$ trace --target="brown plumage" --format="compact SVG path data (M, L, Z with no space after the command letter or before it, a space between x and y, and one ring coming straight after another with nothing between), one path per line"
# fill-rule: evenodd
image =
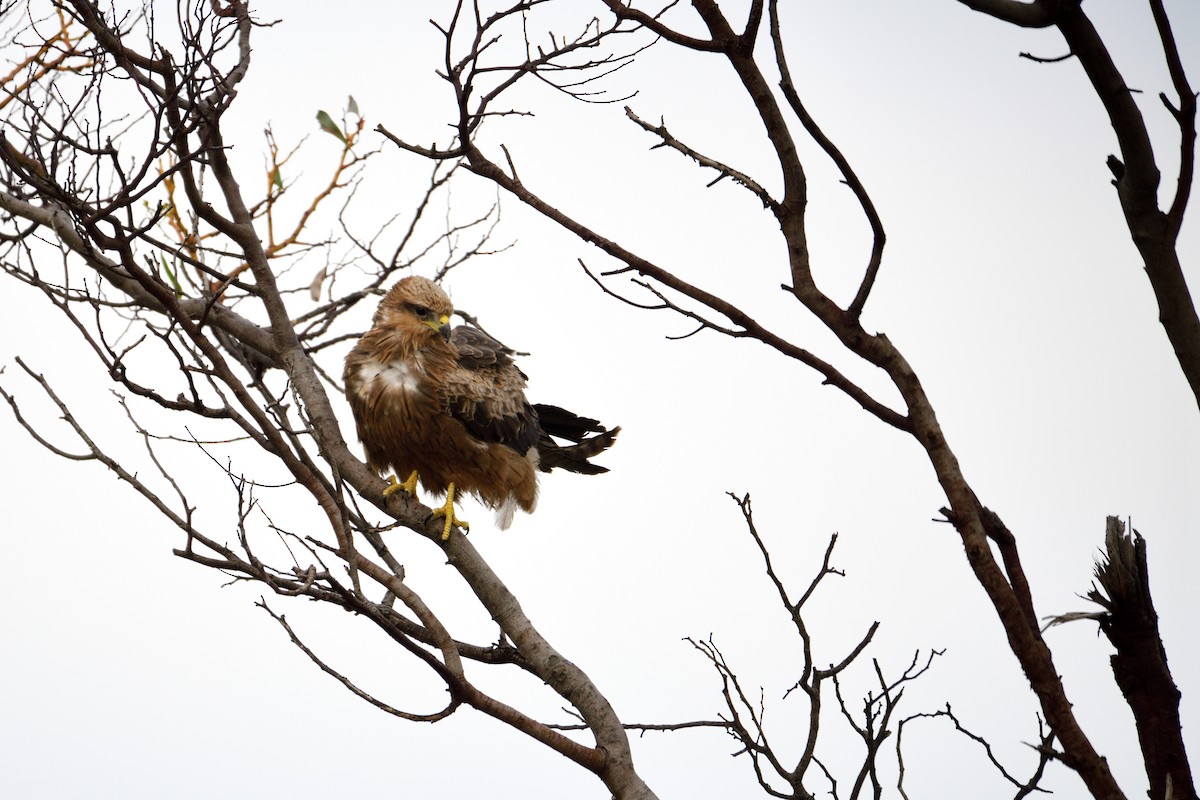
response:
M380 303L371 326L345 359L344 383L370 467L382 473L392 469L398 477L416 475L427 492L449 495L445 508L447 536L453 519L453 493L470 492L496 511L500 528L508 528L516 506L530 513L537 503L537 473L557 468L590 475L608 471L587 460L612 445L620 429L607 430L595 420L584 418L554 406L529 404L524 396L526 377L513 363L514 352L475 328L448 326L453 307L448 296L431 280L414 276L400 280ZM561 446L554 437L573 442Z

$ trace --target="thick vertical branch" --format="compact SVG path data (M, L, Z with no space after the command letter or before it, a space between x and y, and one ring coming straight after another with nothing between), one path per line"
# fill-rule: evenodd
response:
M1117 651L1110 659L1115 680L1133 713L1150 787L1149 796L1152 800L1195 800L1197 795L1183 738L1179 707L1181 695L1171 675L1150 590L1145 539L1135 531L1127 536L1124 525L1117 517L1107 517L1106 555L1095 570L1098 585L1087 595L1108 611L1100 620L1101 629Z
M990 546L987 525L980 505L942 431L933 408L917 376L900 354L884 336L863 339L865 346L850 348L868 360L879 357L905 399L915 430L914 436L924 449L950 505L948 516L961 537L968 563L976 579L987 595L1004 629L1008 642L1041 706L1046 719L1062 744L1065 763L1079 774L1093 797L1116 800L1124 797L1104 758L1097 752L1078 722L1049 648L1037 628L1031 624L1029 610L1021 595L997 562Z
M990 547L982 509L942 431L933 407L918 377L896 347L883 334L867 334L855 314L841 309L813 283L804 231L803 205L794 206L789 214L786 196L779 222L789 251L794 295L839 338L849 351L886 372L904 399L915 439L922 446L950 503L952 518L963 542L969 565L990 599L1004 627L1009 643L1066 752L1066 762L1078 772L1096 798L1124 797L1104 760L1095 750L1078 723L1049 650L1031 619L1027 604L996 561ZM764 122L784 174L795 176L801 182L803 173L783 115L752 53L732 46L725 53ZM696 0L696 8L716 40L725 36L729 26L712 0Z
M1184 209L1189 199L1195 166L1196 98L1187 81L1166 12L1157 0L1150 4L1174 88L1179 95L1179 107L1166 103L1180 130L1180 171L1175 194L1168 212L1159 207L1158 193L1161 177L1150 135L1134 97L1101 37L1077 0L1042 1L1026 4L1000 0L958 0L966 6L1017 25L1056 26L1082 67L1105 111L1118 142L1120 157L1110 155L1108 163L1133 242L1141 257L1159 309L1159 318L1195 400L1200 407L1200 319L1185 277L1176 245Z
M1108 159L1116 189L1133 241L1144 262L1146 273L1157 300L1160 321L1196 400L1200 407L1200 320L1187 283L1176 246L1180 219L1190 190L1193 161L1188 156L1195 144L1195 98L1182 82L1188 94L1176 115L1184 139L1181 175L1173 205L1177 212L1176 218L1159 209L1158 194L1160 175L1149 134L1135 100L1102 40L1081 7L1071 3L1057 19L1057 26L1082 66L1105 109L1118 140L1121 157ZM1169 26L1163 13L1160 18L1160 30L1169 36ZM1176 80L1183 76L1179 67Z

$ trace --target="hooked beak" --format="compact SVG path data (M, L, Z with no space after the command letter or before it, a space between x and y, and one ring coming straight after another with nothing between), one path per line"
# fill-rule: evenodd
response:
M445 341L449 341L451 332L451 328L448 315L442 315L436 321L432 320L426 321L425 324L438 333Z

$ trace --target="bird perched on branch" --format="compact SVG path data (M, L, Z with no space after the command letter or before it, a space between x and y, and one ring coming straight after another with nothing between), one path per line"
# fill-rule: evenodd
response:
M447 539L454 523L466 529L467 523L454 515L455 494L471 493L496 512L500 529L510 526L516 506L531 513L536 505L538 472L549 472L556 467L581 474L599 474L608 470L587 460L613 445L619 431L552 405L532 405L525 398L526 377L513 363L514 352L474 327L449 327L453 304L440 287L430 280L415 276L401 279L380 302L372 325L346 357L344 383L370 467L379 472L394 471L386 495L401 490L415 496L417 482L430 493L447 495L445 504L433 513L446 519L442 538Z

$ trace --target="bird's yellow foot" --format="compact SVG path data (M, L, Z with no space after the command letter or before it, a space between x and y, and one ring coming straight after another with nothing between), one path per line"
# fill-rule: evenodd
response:
M469 530L469 523L457 517L455 513L453 503L455 492L454 484L450 483L447 490L447 498L445 504L441 507L434 509L432 513L433 517L445 517L445 522L442 535L443 542L448 539L453 526L457 525L465 530Z
M400 482L395 475L389 476L389 486L383 490L383 495L387 497L401 490L405 492L412 497L416 497L416 488L418 480L418 473L415 469L404 482Z

